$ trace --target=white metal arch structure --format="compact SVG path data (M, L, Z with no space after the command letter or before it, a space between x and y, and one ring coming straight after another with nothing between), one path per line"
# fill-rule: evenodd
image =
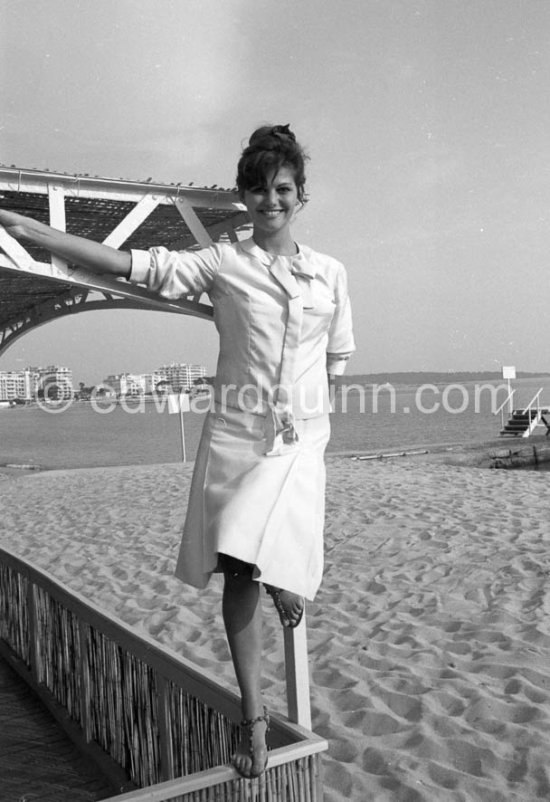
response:
M0 207L33 217L60 230L79 235L119 248L145 248L160 245L177 250L208 245L219 239L237 240L237 231L248 227L248 217L234 190L119 180L24 169L0 167ZM26 332L58 317L87 310L117 308L139 308L211 318L213 309L194 295L174 302L165 300L145 289L107 275L103 276L74 266L35 247L26 248L16 241L0 225L0 354Z

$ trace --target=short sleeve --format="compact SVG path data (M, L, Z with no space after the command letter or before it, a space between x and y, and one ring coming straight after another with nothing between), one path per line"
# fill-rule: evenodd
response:
M348 293L346 272L343 265L339 265L339 270L336 278L334 290L335 310L329 331L327 350L327 371L334 375L340 375L344 372L347 361L355 349L355 344L353 334L351 306Z
M217 244L197 251L171 251L163 247L157 247L145 250L131 250L132 264L129 281L136 284L144 284L151 290L168 299L174 300L178 298L209 291L217 274L221 261L221 248Z

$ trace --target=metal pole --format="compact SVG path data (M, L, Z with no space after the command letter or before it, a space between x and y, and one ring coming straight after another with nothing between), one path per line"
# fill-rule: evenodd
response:
M179 397L180 417L180 431L181 435L182 455L182 461L186 463L186 447L185 440L184 423L183 412L182 393Z

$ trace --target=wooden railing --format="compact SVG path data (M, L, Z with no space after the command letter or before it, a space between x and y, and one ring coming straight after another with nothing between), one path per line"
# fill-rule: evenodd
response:
M102 610L43 571L23 561L6 549L0 549L0 652L39 695L78 746L101 766L103 772L121 793L109 802L165 802L176 799L180 802L237 802L322 802L320 754L328 745L304 727L272 714L268 769L261 778L251 781L240 778L229 762L239 736L240 703L237 696L185 659ZM285 633L290 710L303 721L309 718L309 707L297 677L307 673L304 626L295 633Z

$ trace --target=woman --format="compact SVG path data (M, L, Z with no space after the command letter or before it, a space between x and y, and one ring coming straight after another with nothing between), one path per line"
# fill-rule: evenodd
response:
M345 272L341 263L294 242L289 226L305 199L305 154L288 126L263 126L254 132L238 163L237 186L253 225L252 238L230 244L217 244L196 252L170 252L161 247L127 253L53 230L47 226L16 214L0 211L0 221L16 239L44 247L56 255L95 271L124 277L171 299L204 291L210 295L220 340L213 409L206 418L196 460L176 576L193 586L204 587L214 571L224 572L223 617L242 700L242 738L232 762L243 777L259 777L267 765L266 732L270 723L260 692L262 636L260 582L272 597L284 626L295 627L301 622L305 598L313 599L321 581L323 557L324 483L324 450L329 437L328 375L341 373L354 347Z

